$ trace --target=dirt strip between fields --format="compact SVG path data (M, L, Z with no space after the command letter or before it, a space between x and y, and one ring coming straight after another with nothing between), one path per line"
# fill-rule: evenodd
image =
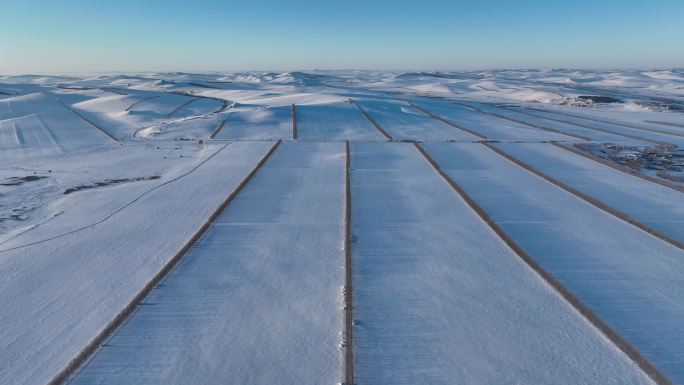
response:
M345 151L346 155L345 162L345 188L344 199L345 203L344 222L344 226L345 236L344 240L345 260L345 276L344 299L345 321L345 380L344 384L354 385L354 348L353 329L354 325L353 318L353 299L352 266L352 243L351 220L351 192L350 169L350 146L349 141L345 141Z
M565 132L555 129L543 126L541 126L525 121L512 118L506 116L491 112L485 111L476 107L464 103L454 102L450 103L461 106L477 112L513 122L531 127L537 129L545 131L572 137L585 141L592 141L592 138L580 135Z
M550 144L565 150L602 164L622 172L665 187L672 189L672 190L684 193L684 187L658 178L649 176L628 167L615 162L598 157L574 147L552 141Z
M671 381L640 353L637 349L597 316L592 310L583 303L571 292L562 285L553 275L548 272L533 258L528 254L491 218L459 184L446 174L430 154L420 145L420 144L413 142L419 152L434 169L458 194L485 223L532 269L605 336L623 352L651 378L659 385L672 385Z
M212 133L209 138L210 139L214 139L225 126L228 118L226 117Z
M296 140L298 136L297 127L297 121L296 108L295 104L292 104L291 108L292 118L292 140Z
M352 100L349 100L351 104L357 107L370 123L370 124L378 130L384 137L390 141L394 141L394 138L383 128L375 121L365 109L356 102Z
M87 118L75 109L70 106L66 104L60 99L58 97L58 101L66 108L71 111L78 116L83 120L104 134L115 142L119 142L119 139L115 137L106 130L101 127L89 119Z
M644 137L619 132L595 127L574 122L570 122L560 119L553 118L534 114L518 109L507 107L496 107L508 111L521 114L540 119L557 122L573 126L585 128L591 130L610 134L632 139L639 140L656 144L671 146L675 146L674 144L667 142L659 141Z
M194 244L198 241L211 225L246 186L276 150L282 141L277 141L237 187L232 191L207 220L190 238L184 245L144 287L133 298L102 331L92 339L90 343L81 350L64 369L51 380L47 385L57 385L66 383L96 353L100 346L104 343L133 315L140 304L150 293L173 269L183 258Z
M161 97L158 95L154 95L152 96L146 97L139 100L135 102L128 107L123 111L128 112L133 108L143 102L152 99Z
M487 137L477 132L463 127L453 122L441 117L436 115L425 109L417 105L410 101L407 101L412 107L422 112L435 119L453 127L457 129L468 133L478 137L482 139L488 139Z

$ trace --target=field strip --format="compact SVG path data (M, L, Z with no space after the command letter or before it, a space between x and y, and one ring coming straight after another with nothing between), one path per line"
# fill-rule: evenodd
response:
M136 101L125 109L124 111L128 112L129 111L136 106L143 102L152 99L161 97L158 95L154 95L152 96L148 96Z
M416 148L425 159L434 169L462 198L485 223L515 252L517 256L533 270L605 336L623 352L650 377L657 383L661 385L670 385L671 381L649 361L630 343L597 316L589 307L585 305L571 292L567 289L552 275L548 272L526 252L490 217L460 185L449 176L420 144L413 142Z
M652 143L672 146L674 144L667 142L655 140L635 135L623 133L602 128L600 128L575 122L571 122L560 119L535 114L518 109L514 109L509 107L497 106L497 108L503 109L508 111L533 117L575 126L585 128L591 130L607 133L633 139L646 141ZM657 133L676 136L680 136L684 137L684 135L670 133L663 131L659 131L642 128L637 128L634 126L623 125L626 127L639 130L655 132ZM592 119L587 119L590 120L602 123L607 123L605 122ZM613 123L608 123L614 125L620 125ZM578 118L580 117L574 116L572 116Z
M460 130L478 137L482 139L488 139L487 137L477 132L463 127L451 121L436 115L410 101L407 101L412 107L420 111L437 120L453 127Z
M485 111L481 109L471 105L463 103L457 102L450 102L452 103L469 109L477 112L513 122L531 127L537 129L571 137L586 141L592 141L592 138L585 136L565 132L553 128L542 126L537 125L526 121L512 118L499 114L493 112Z
M350 146L349 141L345 141L345 189L344 200L345 204L344 219L344 229L345 235L344 240L345 262L345 276L344 299L345 321L345 380L344 384L354 385L354 346L353 329L354 325L353 316L353 293L352 270L352 247L351 218L351 198L350 163Z
M49 385L63 384L77 372L93 355L104 342L119 329L136 310L141 302L187 253L216 219L244 188L282 142L278 140L268 151L236 188L226 198L204 223L190 238L184 245L143 288L133 298L102 331L95 336L88 345L79 352L65 368L48 382Z
M371 124L374 127L386 138L390 141L394 141L393 137L375 121L365 109L353 100L350 100L350 103L357 107Z
M294 103L291 105L292 123L292 140L296 140L298 136L297 129L297 120L296 107Z
M640 172L618 163L603 159L571 146L552 141L551 140L550 144L565 150L602 164L622 172L674 190L680 192L684 193L684 187L673 183L670 183L664 180L646 175Z
M552 177L544 173L532 166L520 160L489 143L483 143L483 145L514 164L557 186L571 194L581 199L603 211L648 233L684 251L684 243L674 239L632 218L627 214L611 207L599 200L579 191Z
M569 116L570 117L616 126L626 127L638 130L648 131L661 134L684 137L684 134L670 131L656 129L637 125L625 122L616 123L606 120L564 112L548 109L550 110L544 110L532 107L527 107L528 109L552 114ZM646 120L643 122L667 125L684 128L684 125L680 125L664 122L652 121Z
M101 127L87 118L75 109L71 107L66 104L59 98L58 97L58 101L67 109L71 111L78 116L83 120L107 136L115 142L119 142L119 139L118 139Z

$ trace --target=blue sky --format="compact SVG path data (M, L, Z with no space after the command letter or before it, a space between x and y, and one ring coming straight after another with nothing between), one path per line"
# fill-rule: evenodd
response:
M388 69L453 70L493 68L545 68L552 67L607 68L684 67L684 0L615 0L431 1L301 1L135 0L41 0L0 0L0 73L39 73L96 71L210 71L320 69Z

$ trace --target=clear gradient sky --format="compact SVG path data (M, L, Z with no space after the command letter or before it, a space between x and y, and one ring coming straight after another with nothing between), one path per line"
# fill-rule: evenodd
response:
M546 68L551 67L606 68L684 67L684 0L526 0L434 1L430 0L356 1L243 0L239 1L198 0L0 0L0 73L35 73L121 71L211 71L321 69L391 69L450 70L500 68Z

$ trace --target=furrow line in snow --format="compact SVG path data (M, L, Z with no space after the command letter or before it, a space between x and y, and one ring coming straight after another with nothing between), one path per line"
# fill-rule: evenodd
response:
M292 118L292 140L296 140L298 136L297 127L297 121L296 108L295 104L292 104L291 108Z
M574 147L556 142L553 141L549 143L564 150L565 150L602 164L622 172L674 190L680 192L684 193L684 187L658 178L649 176L621 164L598 157Z
M350 385L354 385L354 363L353 314L352 257L351 212L351 192L350 169L350 146L349 141L345 141L345 187L344 200L345 204L344 221L344 225L345 275L344 299L345 321L345 384Z
M417 105L410 101L407 101L412 107L422 112L435 119L460 130L476 136L483 139L488 139L487 137L477 132L463 127L451 121L434 114L427 110Z
M94 355L101 345L111 337L130 317L136 310L144 299L171 271L183 258L194 244L198 241L210 226L245 187L276 150L282 141L277 141L268 151L236 188L226 198L209 217L204 223L188 240L182 247L143 288L132 299L98 335L72 359L70 363L47 384L50 385L64 384Z
M128 107L123 111L128 112L133 108L139 104L145 101L156 98L161 97L158 95L154 95L152 96L146 97L139 100L135 102Z
M87 118L75 109L70 106L69 106L63 102L60 98L57 98L60 103L63 106L78 116L83 120L104 134L115 142L119 142L119 139L115 137L107 131L92 121Z
M541 130L572 137L586 141L592 141L592 138L580 135L565 132L555 129L549 127L541 126L522 120L512 118L499 114L492 112L488 112L468 104L456 102L450 102L452 103L469 109L480 113L521 124Z
M393 137L375 121L365 109L353 100L350 100L350 104L351 103L358 108L361 112L371 124L374 127L386 138L390 141L394 141Z
M414 145L420 153L434 169L457 193L470 207L515 253L526 264L554 289L572 306L606 337L622 351L652 379L659 385L672 385L671 381L640 353L636 348L596 315L592 310L578 299L572 292L567 289L551 274L547 271L532 257L519 246L476 202L457 182L444 172L440 166L428 152L418 143L414 142Z
M509 108L511 107L496 106L498 108L532 117L561 123L584 128L595 131L607 133L633 139L645 141L652 143L670 146L674 146L674 143L665 142L639 136L619 132L595 127L594 126L586 125L580 123L572 122L540 115L534 114L519 109ZM665 131L658 131L635 126L625 125L624 126L634 129L654 132L664 134L678 136L684 136L684 135L680 135L669 133ZM620 126L618 124L592 119L586 119L602 123L610 124ZM567 115L572 117L581 118L580 116ZM548 110L543 112L549 112Z
M530 165L511 155L489 143L483 142L482 144L497 154L518 166L557 186L575 196L619 219L632 225L684 251L684 243L674 239L634 219L627 214L619 210L613 208L601 201L575 189Z

